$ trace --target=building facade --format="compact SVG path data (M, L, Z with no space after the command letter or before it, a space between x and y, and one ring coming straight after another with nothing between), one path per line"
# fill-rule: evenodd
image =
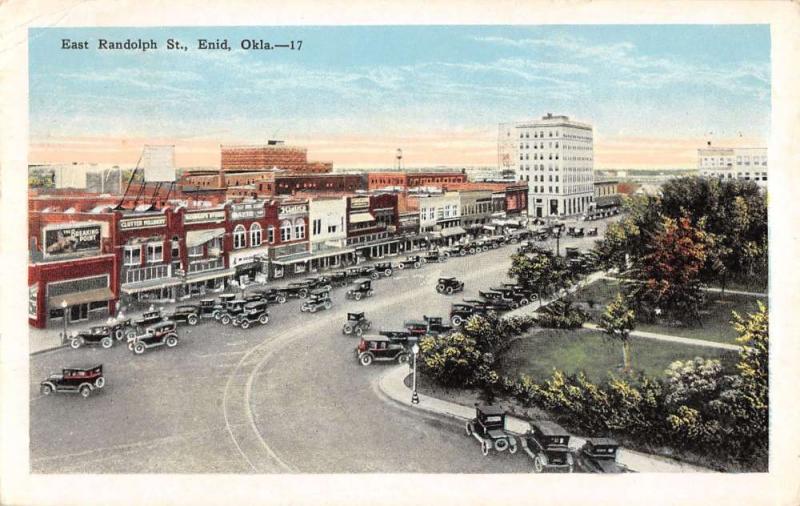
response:
M274 169L280 169L297 173L328 173L332 171L332 162L326 162L308 161L306 148L285 145L280 141L271 141L264 145L221 145L221 169L225 172L260 171Z
M762 187L766 187L768 179L768 163L767 148L737 148L710 147L698 149L698 171L702 177L713 177L726 180L736 179L755 182Z
M566 116L548 114L539 120L499 124L498 157L502 167L505 163L514 170L517 180L527 182L529 189L528 214L534 218L572 216L587 213L594 197L593 177L593 129L591 125L574 121Z
M399 190L407 190L411 188L428 187L440 187L444 184L449 183L466 183L468 179L465 172L422 172L393 171L389 172L370 172L367 176L367 190L378 190L387 188L391 188Z

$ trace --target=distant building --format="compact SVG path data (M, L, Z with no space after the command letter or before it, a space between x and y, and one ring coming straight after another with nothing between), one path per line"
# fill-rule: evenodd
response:
M578 215L588 211L594 198L593 147L593 129L591 125L570 120L567 116L549 114L538 120L499 124L498 159L501 171L512 167L518 181L525 181L529 187L529 200L528 211L530 216L541 217Z
M766 187L768 178L768 163L767 148L740 148L709 147L698 149L698 170L701 176L708 177L714 177L726 180L738 179L756 182L759 186Z
M463 172L441 172L437 171L423 172L399 171L392 171L390 172L370 172L368 175L368 189L371 190L388 188L392 188L400 190L429 186L440 186L444 183L462 183L467 182L467 175Z
M261 171L272 169L280 169L296 173L332 173L333 164L329 162L308 161L306 148L285 145L282 141L269 141L264 145L221 145L221 171L226 172Z

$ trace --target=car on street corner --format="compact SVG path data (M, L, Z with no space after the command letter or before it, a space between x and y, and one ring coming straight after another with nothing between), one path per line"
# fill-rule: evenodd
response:
M402 344L394 342L388 337L379 335L373 335L369 336L362 336L361 340L355 350L355 354L358 361L364 366L368 366L377 361L395 361L399 363L409 363L410 355L406 347Z
M71 348L76 349L83 345L96 346L101 346L106 349L110 348L114 345L115 337L112 330L106 325L92 326L88 329L77 332L69 336L69 344Z
M529 430L522 436L522 447L533 461L534 471L539 474L544 471L565 472L573 473L574 467L574 459L568 446L570 437L566 430L556 423L548 421L531 421Z
M128 339L128 348L138 355L143 354L145 350L161 346L165 346L170 348L175 347L178 343L178 337L175 323L170 321L166 321L146 327L142 333Z
M423 263L431 263L436 262L441 263L446 261L448 257L444 254L437 250L433 250L425 253L423 257Z
M503 311L506 310L514 310L519 307L519 303L512 298L506 298L504 293L491 290L487 291L479 291L479 296L485 300L497 306L499 310Z
M86 399L94 390L104 388L105 382L102 365L94 365L89 367L67 367L63 368L61 374L51 374L45 380L40 383L40 391L44 396L54 392L78 393Z
M224 325L230 324L236 316L240 314L243 311L244 305L248 303L245 299L231 299L226 301L223 307L218 310L216 317L218 321Z
M501 408L493 405L483 405L475 404L476 416L472 419L466 422L465 430L467 436L472 436L480 442L482 454L486 457L491 449L501 452L508 449L511 454L517 453L517 445L516 438L505 429L506 412Z

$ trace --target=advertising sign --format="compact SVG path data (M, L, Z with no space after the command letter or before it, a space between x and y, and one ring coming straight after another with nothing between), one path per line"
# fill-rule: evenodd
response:
M44 256L52 256L67 255L91 251L99 251L101 243L101 226L98 224L90 225L78 225L70 227L45 229L43 233L44 235Z
M29 286L29 319L37 319L37 311L38 289L38 285Z
M364 210L369 208L369 197L352 197L350 202L351 206L351 211Z
M237 220L252 219L263 218L265 215L265 211L263 201L259 201L257 202L249 203L233 204L231 207L231 220Z
M119 220L119 226L120 230L128 230L144 228L162 227L166 225L166 216L155 216L157 217L141 218L130 218Z
M303 214L307 212L307 206L304 204L295 204L293 205L286 205L279 207L279 216L281 217L289 215L299 214Z
M217 210L213 211L209 211L186 213L184 216L184 224L193 224L217 222L222 222L225 218L224 210Z

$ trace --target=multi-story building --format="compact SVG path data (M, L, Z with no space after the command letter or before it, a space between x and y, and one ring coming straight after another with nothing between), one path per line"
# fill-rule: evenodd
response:
M428 233L432 239L440 239L449 244L462 237L466 234L466 230L461 226L461 198L458 192L445 192L441 193L420 193L413 197L409 197L418 209L420 218L420 233Z
M354 253L354 249L346 247L347 235L346 221L347 211L347 198L343 196L318 196L309 200L310 245L311 259L311 271L333 267L338 267Z
M591 125L574 121L565 116L548 114L539 120L499 124L498 155L502 167L506 164L514 169L518 180L527 182L529 189L528 211L531 216L542 217L578 215L588 211L593 200L593 129Z
M738 148L708 147L698 149L698 170L701 176L718 178L728 180L736 179L756 182L760 187L766 187L768 179L768 163L767 148Z
M603 217L618 213L621 205L621 197L618 190L619 180L605 178L603 179L596 179L594 183L594 202L592 215L599 217Z
M223 172L261 171L272 169L282 169L290 172L301 173L328 173L332 171L332 162L324 162L308 161L306 148L285 145L282 141L269 141L264 145L221 145L221 168Z
M428 187L441 187L442 184L449 183L464 183L468 180L465 172L424 171L393 171L389 172L370 172L367 177L367 188L370 190L376 190L389 188L399 190L407 190L411 188Z

